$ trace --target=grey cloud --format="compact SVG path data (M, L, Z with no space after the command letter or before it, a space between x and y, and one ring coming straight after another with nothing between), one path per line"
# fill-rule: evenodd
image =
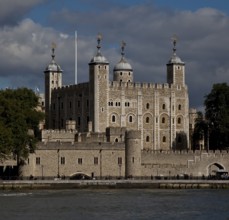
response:
M25 13L33 7L40 3L41 3L47 0L1 0L0 5L0 25L4 25L15 24L18 20L19 19L25 15Z

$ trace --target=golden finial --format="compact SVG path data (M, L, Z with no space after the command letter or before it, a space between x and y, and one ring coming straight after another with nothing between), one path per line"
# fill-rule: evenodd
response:
M52 42L51 47L53 49L55 49L57 46L55 42Z
M97 40L101 41L102 39L102 34L100 33L98 33L97 38Z

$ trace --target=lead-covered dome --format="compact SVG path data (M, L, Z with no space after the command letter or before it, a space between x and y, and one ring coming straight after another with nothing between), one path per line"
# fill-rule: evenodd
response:
M168 64L184 64L184 62L179 58L181 57L179 57L174 53L168 62Z
M46 67L45 71L61 72L62 72L62 70L60 66L61 65L58 65L53 59L50 64Z
M114 66L114 71L133 71L132 67L131 66L124 58L123 56L120 61Z

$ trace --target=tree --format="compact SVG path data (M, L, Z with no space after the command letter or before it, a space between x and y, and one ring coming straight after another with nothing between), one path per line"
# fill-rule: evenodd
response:
M10 89L2 90L0 92L0 155L8 155L13 154L17 157L18 166L22 160L27 158L30 152L34 151L37 140L36 135L38 131L38 126L40 121L44 118L44 114L42 112L38 112L36 109L38 105L38 98L36 94L32 90L25 88L21 88L14 90ZM28 132L31 130L35 131L35 135L32 135Z
M210 93L205 97L205 104L206 118L208 122L208 126L209 138L210 149L217 149L221 150L224 149L228 149L229 145L229 87L226 83L223 83L219 84L214 84L212 89Z

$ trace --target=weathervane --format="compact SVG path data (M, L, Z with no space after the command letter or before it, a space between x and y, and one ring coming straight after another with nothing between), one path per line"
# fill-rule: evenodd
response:
M174 34L172 38L171 38L173 45L173 52L175 56L176 53L176 46L178 39L177 35Z
M52 42L51 46L52 50L52 58L54 61L55 55L55 48L57 47L56 43Z
M100 43L102 39L102 34L100 33L98 33L97 38L98 45L97 46L98 51L99 51L101 47L100 44Z
M121 54L123 58L124 56L125 53L124 52L126 44L123 40L121 43Z

